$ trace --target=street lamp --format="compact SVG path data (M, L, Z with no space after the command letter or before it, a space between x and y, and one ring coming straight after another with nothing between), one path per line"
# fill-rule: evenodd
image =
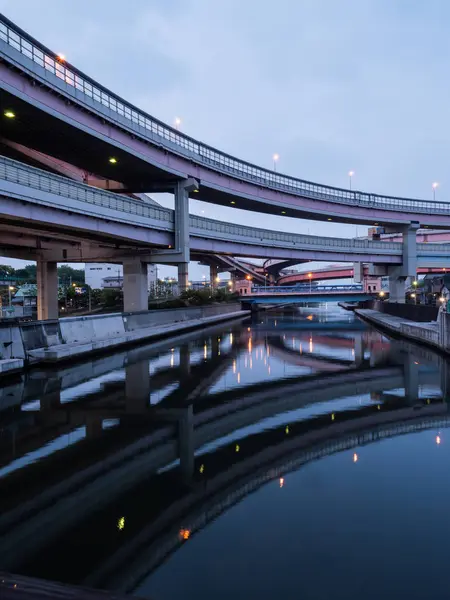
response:
M181 123L181 119L179 117L175 117L174 123L175 129L179 130Z
M352 189L352 177L354 176L355 172L352 170L351 169L348 173L349 179L349 186L350 192Z
M414 298L414 303L417 304L417 299L416 299L417 297L415 293L411 293L410 296L413 300Z
M9 305L9 308L11 308L12 304L12 297L11 293L14 289L14 287L12 286L8 286Z
M438 189L439 184L438 182L434 182L432 183L433 197L433 201L435 200L436 192L437 187Z
M276 166L279 159L279 154L275 153L273 156L273 170L275 171L277 170Z
M312 279L313 275L310 271L308 274L308 276L310 284L310 293L312 293Z

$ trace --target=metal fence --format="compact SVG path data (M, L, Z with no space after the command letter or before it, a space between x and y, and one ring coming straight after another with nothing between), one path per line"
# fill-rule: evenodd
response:
M3 16L0 19L0 40L4 42L2 54L6 60L27 71L35 78L39 78L44 85L54 88L68 96L77 104L84 105L88 110L93 111L155 144L209 168L258 185L313 199L319 199L341 204L384 210L429 214L450 214L449 204L436 201L393 197L347 190L315 183L285 175L262 168L219 151L188 136L154 118L116 95L87 76L23 31ZM31 67L27 60L43 70L41 78L37 73L38 69Z

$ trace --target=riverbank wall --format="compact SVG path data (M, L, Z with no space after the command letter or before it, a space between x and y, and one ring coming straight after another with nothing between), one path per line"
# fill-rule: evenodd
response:
M73 317L42 321L22 322L8 320L0 324L0 375L19 371L29 365L40 363L54 363L82 358L86 355L109 351L121 346L135 344L145 341L161 339L229 320L247 317L251 311L241 309L241 304L233 303L174 309Z
M389 332L396 336L406 338L419 343L427 345L446 353L450 353L450 314L443 311L439 311L436 320L426 322L421 320L420 322L402 317L368 308L355 308L354 312L364 320Z

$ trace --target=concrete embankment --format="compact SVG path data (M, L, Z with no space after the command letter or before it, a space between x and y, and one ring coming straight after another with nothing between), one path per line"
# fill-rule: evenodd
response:
M425 322L419 322L369 309L355 309L355 314L367 321L388 331L397 336L407 338L417 342L431 346L445 352L450 353L450 314L439 312L437 321Z
M72 317L57 320L26 322L4 322L0 324L0 376L6 374L19 371L29 364L48 363L78 359L90 354L109 351L124 345L160 339L176 335L224 321L248 316L251 311L241 310L240 302L200 307L192 307L180 309L146 311L135 313L118 313L103 315Z

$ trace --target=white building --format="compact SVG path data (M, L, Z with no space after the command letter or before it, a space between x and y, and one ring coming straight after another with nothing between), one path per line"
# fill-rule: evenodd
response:
M102 289L106 287L122 287L123 283L123 266L119 264L93 263L85 263L85 283L93 289ZM157 270L156 265L148 264L148 288L149 290L154 287L157 277Z

